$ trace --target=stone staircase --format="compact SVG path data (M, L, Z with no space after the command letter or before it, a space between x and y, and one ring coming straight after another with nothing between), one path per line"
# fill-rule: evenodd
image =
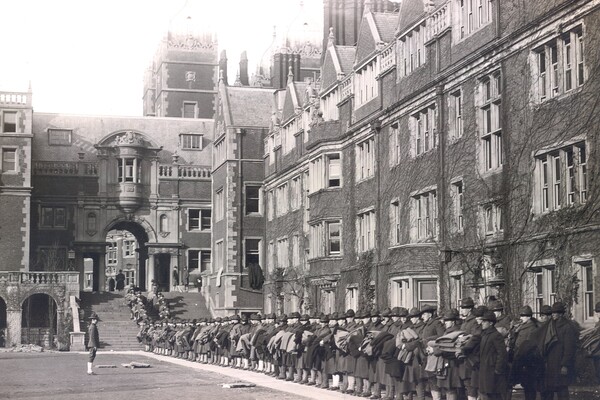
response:
M80 292L81 305L84 311L84 319L81 323L81 331L87 332L89 322L88 318L92 311L96 312L100 319L98 326L100 341L100 350L138 350L142 349L142 345L138 342L136 336L139 330L137 324L130 319L130 309L125 303L124 295L116 293L94 293ZM86 345L88 339L86 334Z
M211 316L210 312L207 307L205 300L201 293L195 292L181 292L175 291L173 292L163 292L165 299L167 299L171 312L171 317L174 318L189 320L204 318L210 318Z

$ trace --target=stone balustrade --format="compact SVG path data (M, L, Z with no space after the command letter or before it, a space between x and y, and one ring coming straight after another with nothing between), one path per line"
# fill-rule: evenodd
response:
M430 40L447 29L450 28L451 24L450 18L451 16L450 10L451 2L448 2L433 12L427 18L426 23L425 38L425 42Z
M353 75L350 75L340 83L341 99L344 99L352 95L353 91Z
M2 91L0 94L0 105L7 106L31 106L31 97L29 93L21 92L6 92Z
M173 179L196 180L211 179L211 171L209 167L203 166L188 165L166 164L159 164L158 169L158 175L159 179Z
M63 162L42 161L38 161L33 163L33 171L34 175L72 176L82 175L85 176L98 176L98 164L89 162L61 161Z
M380 69L379 73L383 73L394 66L396 62L396 55L395 48L397 42L393 41L385 47L379 55L380 59L378 64Z

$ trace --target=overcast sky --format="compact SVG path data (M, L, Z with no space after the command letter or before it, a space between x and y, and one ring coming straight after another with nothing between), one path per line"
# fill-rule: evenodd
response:
M0 47L2 51L0 62L0 90L26 90L30 80L33 88L33 105L36 112L57 112L73 114L110 115L142 115L142 103L143 73L150 63L158 44L172 22L185 18L191 12L193 21L204 26L211 26L217 33L220 49L227 50L230 80L234 80L241 51L247 49L250 65L257 63L272 41L273 25L277 25L279 41L300 13L300 0L165 0L3 0L0 15ZM322 0L304 0L304 15L317 17L311 22L314 29L322 29Z

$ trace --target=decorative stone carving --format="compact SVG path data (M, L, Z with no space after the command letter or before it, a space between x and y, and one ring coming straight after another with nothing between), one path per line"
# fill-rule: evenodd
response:
M213 42L208 43L204 43L190 35L186 37L172 37L168 42L168 48L173 48L185 50L210 50L214 49L215 45Z
M168 237L170 234L170 232L159 232L159 235L164 238Z
M114 145L118 146L125 145L129 145L144 146L145 142L142 136L132 131L128 131L124 133L115 137L114 141Z

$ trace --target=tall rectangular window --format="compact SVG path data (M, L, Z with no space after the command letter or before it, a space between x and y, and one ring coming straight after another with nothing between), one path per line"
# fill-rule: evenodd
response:
M224 192L223 188L221 188L216 191L215 196L215 213L216 221L220 221L224 218L225 198Z
M301 189L302 191L301 183L301 179L300 174L292 179L291 183L290 204L292 210L296 210L299 209L302 202L302 197Z
M215 243L215 268L218 272L221 268L225 268L224 248L224 244L223 240L221 240Z
M437 146L436 110L434 105L427 107L412 115L412 120L413 154L417 156L431 150Z
M357 246L358 252L364 252L369 250L375 248L375 230L376 226L375 215L375 210L370 210L359 214L358 213L357 220L356 234L357 238Z
M270 222L274 217L274 190L270 190L267 195L267 218Z
M496 235L502 232L503 230L502 209L500 205L493 203L494 204L489 204L482 207L483 215L484 231L486 236Z
M210 271L211 269L211 250L202 250L200 253L200 270L201 272Z
M276 194L277 196L276 201L277 211L277 215L280 216L285 215L288 211L289 200L288 195L288 186L286 182L285 184L278 186Z
M17 112L15 111L4 111L2 114L3 119L2 120L2 128L3 128L2 132L7 133L15 133L18 131L16 130L17 124Z
M463 133L463 116L462 93L461 89L451 93L449 99L449 111L450 122L449 126L450 130L450 138L454 140L462 137Z
M453 182L451 188L452 192L452 196L454 213L454 225L457 231L462 231L464 227L463 212L463 181Z
M11 148L2 148L2 172L15 172L17 165L17 149Z
M341 222L337 221L335 222L327 222L327 235L328 255L341 255Z
M487 171L500 168L503 164L503 148L501 128L502 115L501 106L501 101L502 83L499 70L486 76L480 80L479 87L479 94L478 99L480 112L479 120L482 154L483 170Z
M188 251L188 263L187 265L190 272L198 269L200 264L200 250L190 249Z
M376 138L372 137L356 145L356 180L357 182L368 178L374 176L375 162L375 139Z
M244 242L245 244L245 263L246 269L250 264L255 264L260 265L260 245L261 239L252 239L246 238Z
M130 257L134 255L135 253L136 246L135 245L135 241L133 240L123 240L123 256L126 257Z
M277 241L277 259L279 268L287 269L289 266L289 255L288 242L287 238L282 238Z
M336 153L326 155L327 167L327 187L332 188L341 186L341 165L340 154Z
M389 162L390 168L398 164L400 160L401 152L400 143L399 124L395 123L391 125L389 133L389 139L388 143L389 149Z
M292 265L293 267L297 267L301 265L300 246L299 239L299 235L295 234L292 238Z
M401 218L400 201L398 200L393 200L390 205L390 230L391 234L390 236L392 245L399 244L401 240L400 219Z
M197 103L195 102L184 102L183 104L183 108L182 112L183 114L183 118L196 118L196 111Z
M411 240L416 241L434 239L437 237L438 230L437 217L437 195L436 190L430 190L414 195L412 198L411 217Z
M259 214L261 210L260 209L261 195L260 197L261 190L261 186L247 185L245 186L246 194L245 203L246 215L251 214Z

